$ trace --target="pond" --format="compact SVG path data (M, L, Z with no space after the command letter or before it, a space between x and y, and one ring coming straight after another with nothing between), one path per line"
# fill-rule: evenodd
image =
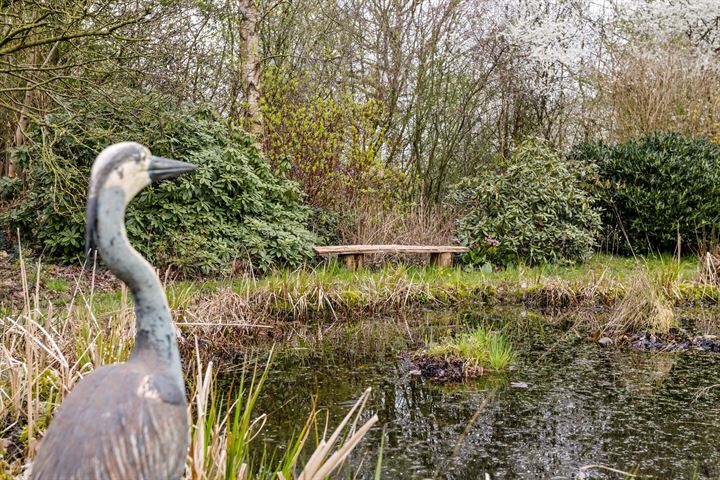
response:
M369 320L365 328L347 332L355 335L354 342L321 346L323 341L308 348L285 350L274 362L256 411L270 414L262 439L270 449L279 448L303 425L315 396L318 409L328 409L331 423L334 427L366 388L374 390L366 414L378 413L380 421L352 456L345 470L359 473L357 478L373 478L382 439L382 479L582 478L624 478L607 467L655 478L720 478L720 384L720 354L692 351L671 354L605 349L564 328L547 326L542 318L519 311L471 315L429 315L418 326L400 322L384 334L388 322ZM452 386L435 384L411 374L415 367L402 352L432 336L437 338L451 329L479 323L502 327L511 337L518 354L515 369L506 374L487 376L478 381ZM358 351L366 341L366 351Z

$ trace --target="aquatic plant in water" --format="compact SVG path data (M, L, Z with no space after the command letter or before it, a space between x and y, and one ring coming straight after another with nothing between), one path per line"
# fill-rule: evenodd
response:
M414 360L423 375L438 381L459 381L480 376L489 371L501 371L507 369L514 359L514 352L509 342L501 333L487 330L483 328L478 328L473 331L459 334L447 338L441 343L432 344L424 351L415 356Z

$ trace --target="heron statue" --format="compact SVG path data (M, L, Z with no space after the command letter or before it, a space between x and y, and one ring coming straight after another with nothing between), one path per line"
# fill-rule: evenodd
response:
M30 477L37 480L89 480L122 479L174 480L182 478L187 455L189 424L183 376L176 338L165 293L154 269L128 242L124 221L126 207L135 195L152 182L171 178L195 169L194 165L151 155L147 148L137 143L127 142L112 145L101 152L92 167L87 208L86 254L96 249L109 269L128 286L133 296L136 316L136 335L133 349L128 362L101 367L80 381L60 406L39 446Z

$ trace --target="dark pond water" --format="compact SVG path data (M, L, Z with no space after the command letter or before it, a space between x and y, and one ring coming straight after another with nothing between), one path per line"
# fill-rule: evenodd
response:
M263 440L272 448L279 448L306 420L313 396L317 396L317 407L329 410L331 423L336 424L366 387L374 388L367 414L378 413L380 423L352 456L347 471L359 470L358 478L373 478L382 436L384 440L382 471L384 479L587 478L624 478L620 475L591 465L600 465L653 478L720 478L720 386L720 354L697 352L669 354L607 350L559 328L546 327L541 319L527 316L522 312L455 317L447 315L427 318L420 326L375 321L306 348L286 351L276 359L256 412L270 413ZM489 323L508 331L519 354L516 370L459 386L442 386L408 375L414 366L399 354L431 336L440 337L450 326ZM339 344L339 337L354 335L350 344ZM514 388L510 382L527 382L527 388Z

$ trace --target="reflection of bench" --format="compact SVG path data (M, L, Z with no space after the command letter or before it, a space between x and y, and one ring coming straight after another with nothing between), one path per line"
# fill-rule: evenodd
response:
M351 270L364 266L364 254L370 254L389 253L393 254L398 253L422 253L430 254L430 263L440 267L448 267L452 266L453 258L453 254L467 252L469 248L458 246L432 246L410 245L343 245L339 246L319 246L313 247L318 255L337 255L339 260L343 261L346 267Z

